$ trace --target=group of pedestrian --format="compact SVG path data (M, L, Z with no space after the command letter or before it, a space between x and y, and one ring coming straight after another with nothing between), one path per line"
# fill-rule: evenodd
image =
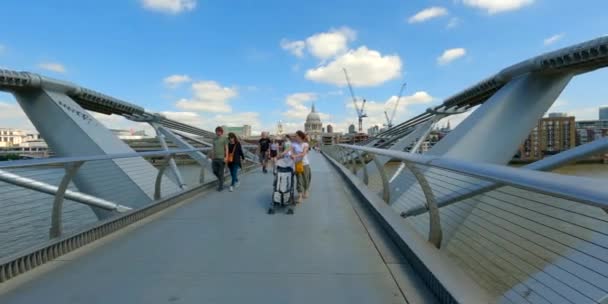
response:
M296 202L300 203L309 196L311 177L310 163L308 158L308 154L310 147L307 136L304 132L299 130L293 139L288 135L284 136L281 146L276 138L271 140L267 131L262 133L259 141L257 150L263 173L268 173L268 163L271 162L273 171L274 172L276 164L278 158L287 157L293 160L295 175L297 179L297 184L296 188L298 195ZM212 167L214 174L218 180L218 191L222 191L224 187L224 174L225 168L227 165L232 179L230 187L231 192L239 186L238 175L239 170L242 166L242 162L245 158L241 144L235 134L231 132L226 138L223 134L224 132L222 126L215 129L216 137L213 141L213 146L210 152L210 157L212 160Z
M225 167L227 164L231 177L231 184L228 190L231 192L239 186L238 175L238 171L242 166L242 162L245 158L240 142L234 133L230 132L227 137L223 136L224 131L222 127L218 127L215 129L216 137L213 141L213 146L210 152L210 157L212 160L212 169L214 174L218 180L218 191L223 191L224 187L224 177Z

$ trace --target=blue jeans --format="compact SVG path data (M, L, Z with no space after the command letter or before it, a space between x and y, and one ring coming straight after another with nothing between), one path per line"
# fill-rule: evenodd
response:
M232 186L234 186L238 181L238 174L239 166L235 164L231 165L229 165L229 168L232 180L231 185Z

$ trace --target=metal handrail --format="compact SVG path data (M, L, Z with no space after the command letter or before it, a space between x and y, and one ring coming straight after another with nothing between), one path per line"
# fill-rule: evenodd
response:
M155 151L110 154L87 156L61 157L40 159L21 160L0 162L0 169L20 167L25 167L60 164L84 161L94 161L125 158L159 156L165 156L177 154L181 154L191 152L198 152L196 151L204 152L210 150L210 148L196 148L192 149L178 149Z
M592 206L599 207L604 209L608 208L608 191L603 190L605 183L589 178L567 176L551 173L522 169L513 168L499 165L473 162L436 156L426 156L397 151L350 145L338 145L342 147L390 157L404 161L451 171L482 179L553 196Z

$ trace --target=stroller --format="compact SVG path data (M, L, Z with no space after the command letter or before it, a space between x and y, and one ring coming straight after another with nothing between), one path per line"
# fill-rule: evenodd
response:
M276 165L274 182L273 183L274 188L272 198L272 203L268 210L268 214L274 214L276 209L286 207L286 214L294 214L293 205L295 205L294 190L294 172L293 161L287 156L278 160Z

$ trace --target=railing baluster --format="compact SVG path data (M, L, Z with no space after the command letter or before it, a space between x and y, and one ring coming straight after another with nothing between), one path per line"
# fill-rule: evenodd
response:
M84 162L79 160L78 162L68 163L65 167L65 173L58 187L58 189L54 199L51 220L51 227L49 233L51 239L61 236L62 232L62 213L63 209L64 195L70 182L78 170Z
M433 245L439 249L441 247L442 237L442 233L439 210L432 189L423 173L413 164L409 162L405 161L406 166L413 174L417 180L424 194L426 201L426 206L429 212L429 240Z
M367 185L369 184L369 178L366 163L363 155L365 154L361 151L360 150L358 154L359 156L359 160L362 166L363 170L363 180L366 186Z
M155 187L154 198L155 200L159 200L161 197L161 190L162 178L167 167L169 163L173 158L173 156L171 155L167 155L164 159L163 163L159 169L157 175L155 183Z
M384 201L388 204L390 203L390 186L388 178L385 170L384 167L377 158L376 155L372 155L374 164L376 165L378 171L382 182L383 188L383 193L382 197Z

